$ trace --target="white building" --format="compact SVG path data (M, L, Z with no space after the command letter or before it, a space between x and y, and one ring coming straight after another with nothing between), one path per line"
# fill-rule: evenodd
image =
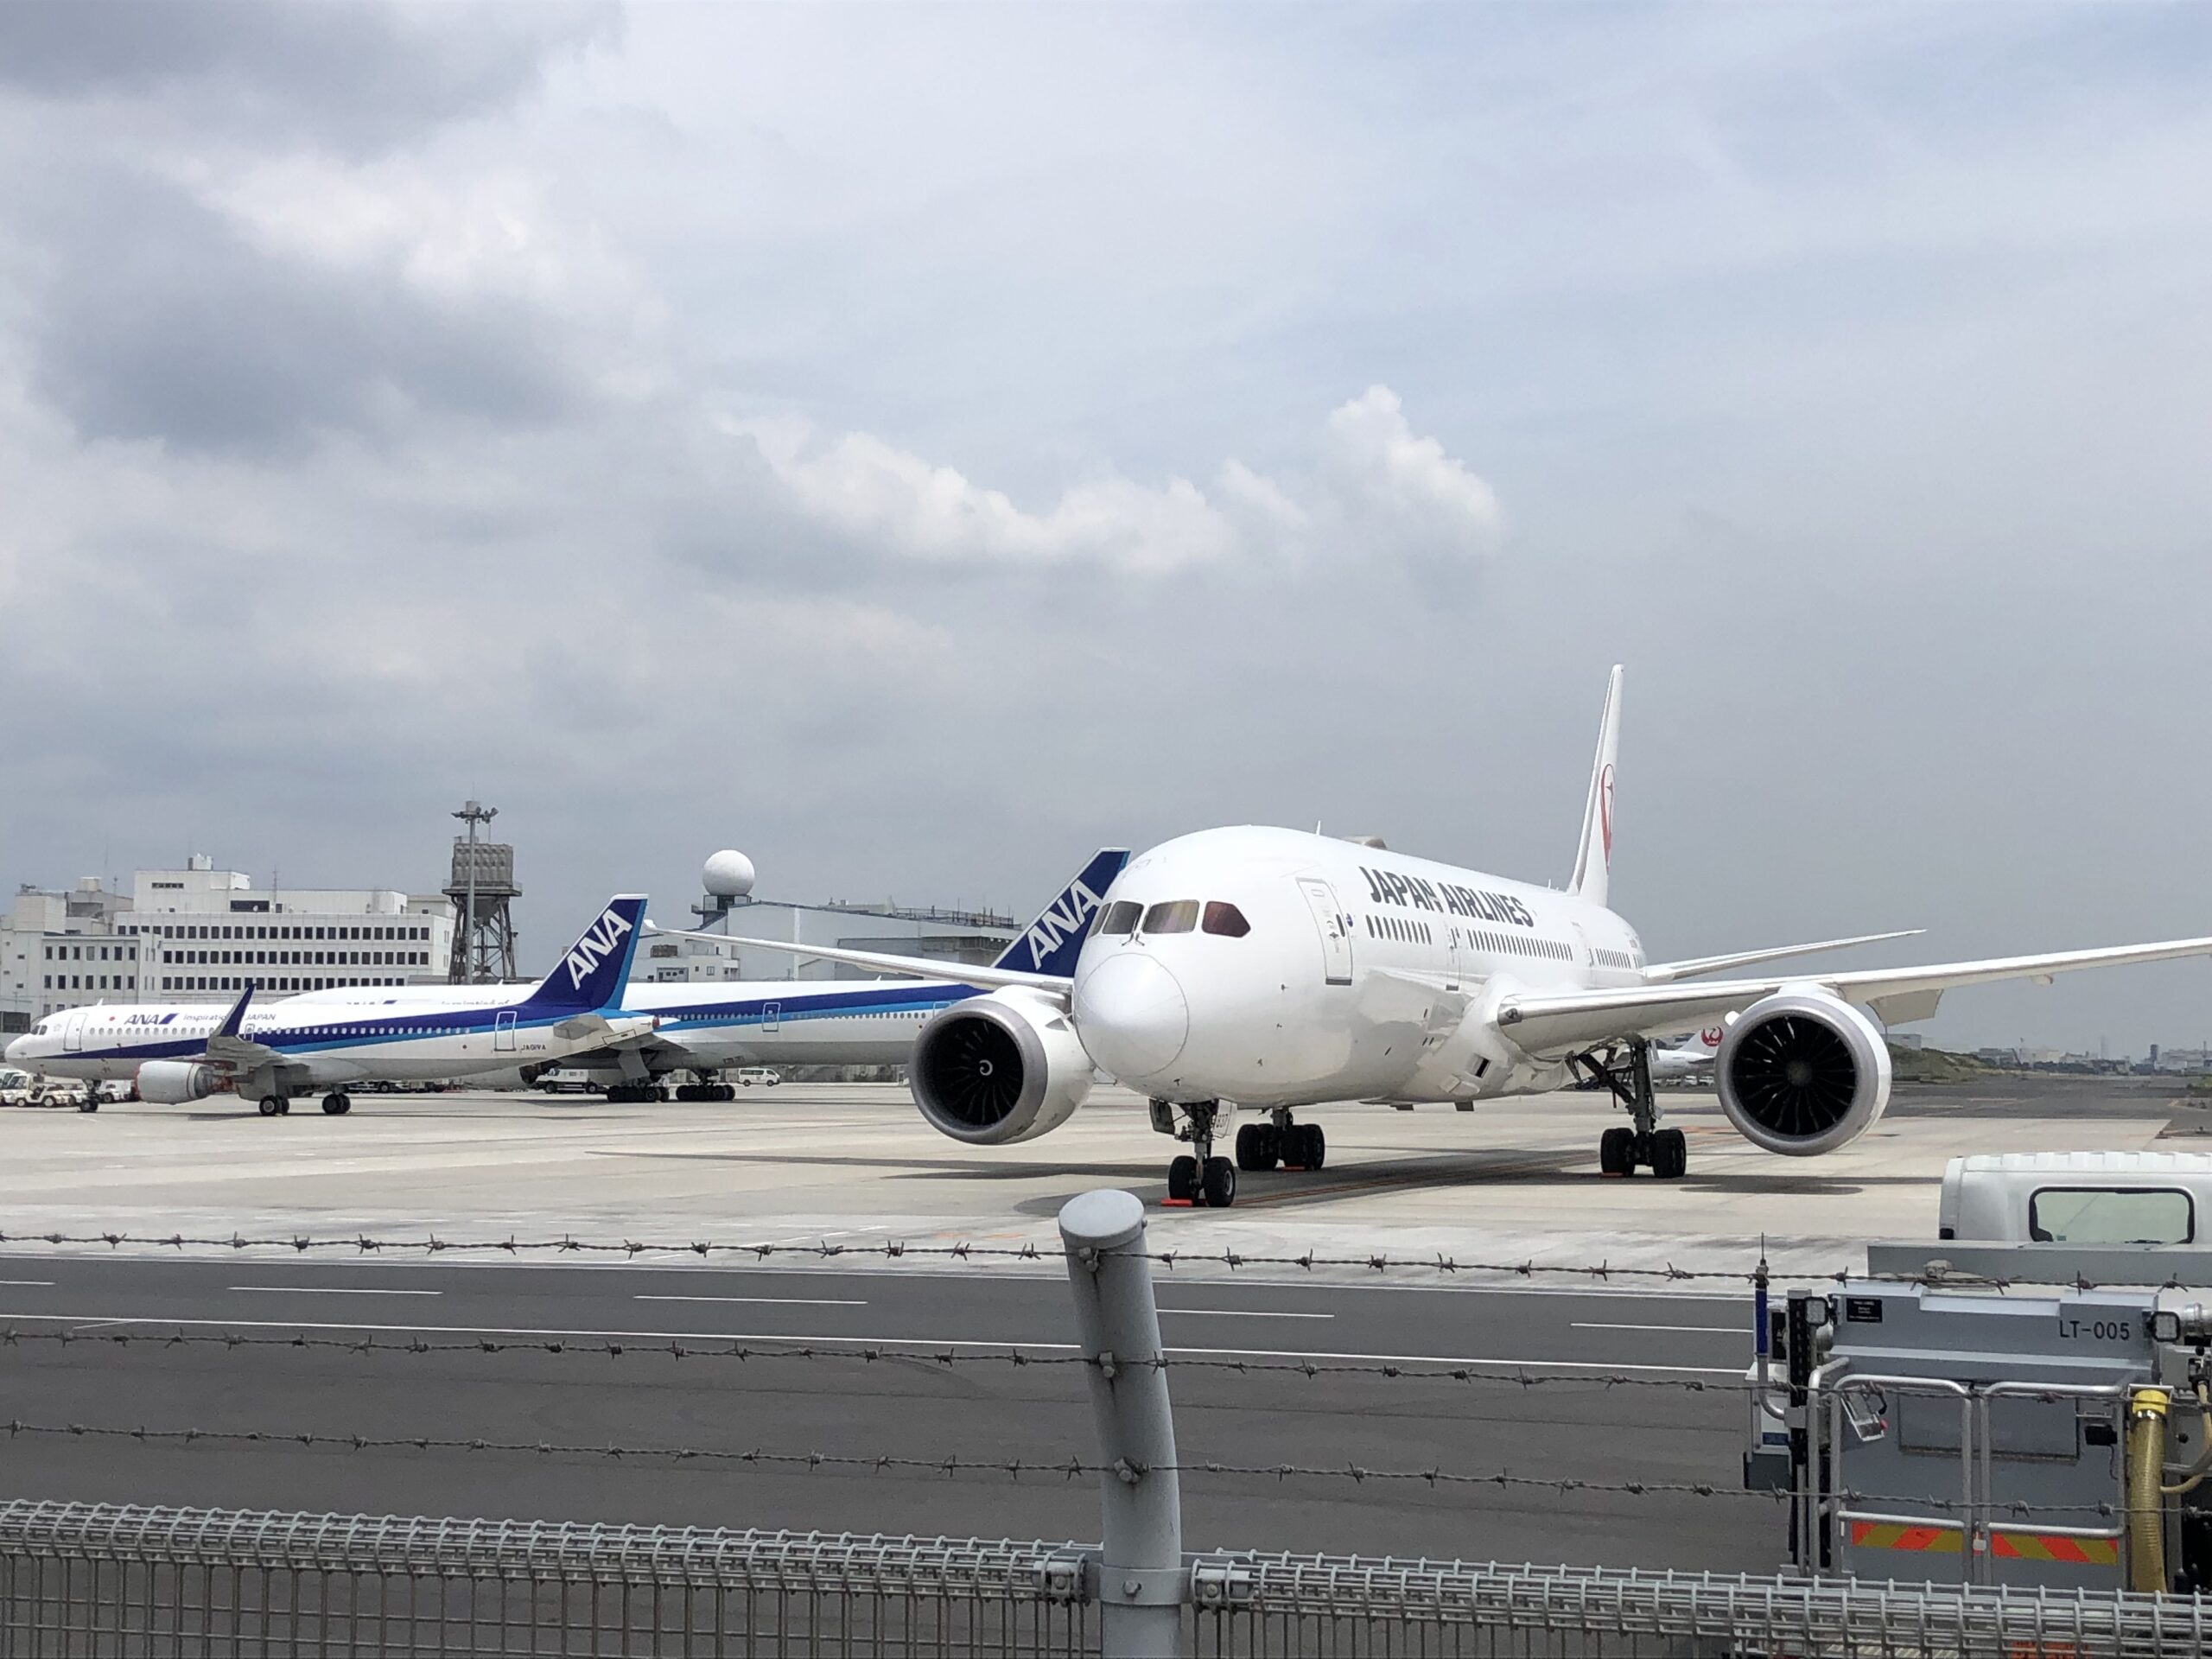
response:
M195 855L183 869L137 871L127 893L113 892L89 876L67 893L23 888L0 924L0 1031L20 1032L46 1013L104 1001L214 1000L234 996L247 984L274 995L334 987L443 982L455 923L446 898L383 890L257 890L247 874L213 868L211 859Z
M246 986L278 995L340 987L443 982L454 920L443 895L411 895L394 890L256 889L244 873L214 870L209 859L195 855L184 869L140 871L134 877L129 912L118 922L118 930L142 944L143 989L155 998L232 997Z
M137 996L142 988L141 939L124 932L117 918L128 911L128 898L106 889L97 877L86 877L67 893L22 887L0 924L0 1033L25 1032L36 1019L56 1009L116 996Z

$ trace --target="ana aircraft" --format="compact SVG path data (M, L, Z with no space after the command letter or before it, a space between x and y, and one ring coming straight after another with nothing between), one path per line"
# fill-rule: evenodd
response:
M871 982L804 980L693 984L637 982L628 988L622 1007L627 1014L652 1016L652 1028L614 1038L600 1049L563 1061L566 1069L585 1072L613 1102L632 1103L665 1098L664 1078L676 1072L711 1073L734 1067L798 1064L872 1065L903 1063L921 1026L948 1006L981 993L976 984L941 977L921 981L901 977ZM1128 859L1126 849L1102 849L998 957L995 969L1070 976L1102 898ZM679 1100L729 1100L736 1090L728 1083L702 1082L677 1086ZM351 988L314 993L316 1001L346 1004L371 994ZM722 934L658 928L647 921L645 932L727 942ZM465 999L472 994L467 987L425 990L426 996ZM941 976L950 964L939 961L930 970Z
M1610 678L1573 878L1562 892L1286 828L1225 827L1167 841L1132 860L1112 887L1071 975L974 969L990 993L951 1005L921 1027L910 1058L912 1091L925 1119L949 1136L976 1145L1025 1141L1065 1123L1089 1093L1094 1067L1150 1097L1154 1128L1192 1144L1168 1168L1170 1201L1232 1203L1238 1168L1320 1167L1326 1154L1321 1125L1297 1122L1296 1110L1346 1099L1459 1105L1554 1089L1579 1073L1599 1078L1631 1116L1599 1142L1604 1172L1681 1177L1688 1162L1682 1132L1663 1128L1650 1079L1649 1036L1732 1016L1715 1055L1716 1090L1730 1123L1762 1149L1798 1157L1827 1153L1852 1141L1879 1119L1890 1097L1891 1061L1881 1025L1927 1019L1948 988L2106 965L2212 955L2212 938L1896 969L1714 976L1895 933L1653 964L1630 923L1608 906L1622 670ZM1213 1154L1217 1128L1238 1106L1267 1114L1237 1131L1236 1162ZM887 970L921 972L922 963L877 953L812 948L808 953Z
M532 988L488 988L458 1003L440 988L385 988L340 1007L310 995L284 999L259 1014L250 1013L251 986L226 1009L213 1004L101 1004L53 1014L6 1047L7 1060L34 1071L93 1081L132 1078L143 1100L180 1104L226 1090L257 1100L263 1116L285 1116L294 1095L324 1086L322 1109L336 1116L351 1109L346 1084L370 1079L400 1081L439 1078L554 1060L652 1029L652 1016L625 1014L620 1007L646 904L642 894L613 897L549 976Z

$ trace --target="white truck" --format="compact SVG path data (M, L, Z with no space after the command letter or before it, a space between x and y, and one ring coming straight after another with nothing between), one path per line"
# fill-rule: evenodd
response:
M2060 1243L2081 1246L2186 1246L2202 1243L2212 1210L2212 1154L2186 1152L2138 1151L1980 1154L1951 1159L1945 1170L1939 1200L1938 1237L1962 1242Z

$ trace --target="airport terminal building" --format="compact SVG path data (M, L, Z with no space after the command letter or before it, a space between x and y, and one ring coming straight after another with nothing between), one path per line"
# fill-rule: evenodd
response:
M216 869L206 856L194 855L184 868L136 872L128 892L117 892L88 876L69 893L19 890L0 930L0 1030L22 1031L47 1013L105 1000L160 1001L232 997L250 983L257 992L282 995L335 987L443 982L455 923L443 894L410 894L392 890L257 889L244 873Z

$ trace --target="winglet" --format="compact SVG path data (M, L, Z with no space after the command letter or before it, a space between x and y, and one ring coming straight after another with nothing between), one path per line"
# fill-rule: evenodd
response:
M563 957L559 964L534 989L524 1004L535 1009L602 1010L618 1006L626 992L647 899L642 894L624 894L612 898Z
M1624 667L1616 664L1610 674L1575 868L1567 891L1602 907L1607 904L1613 832L1614 781L1618 741L1618 718Z
M219 1038L232 1038L240 1035L244 1018L253 995L253 984L249 981L216 1032L211 1034L210 1041Z
M1063 978L1071 976L1091 919L1105 893L1131 855L1127 849L1102 849L991 965L995 969L1042 974Z

